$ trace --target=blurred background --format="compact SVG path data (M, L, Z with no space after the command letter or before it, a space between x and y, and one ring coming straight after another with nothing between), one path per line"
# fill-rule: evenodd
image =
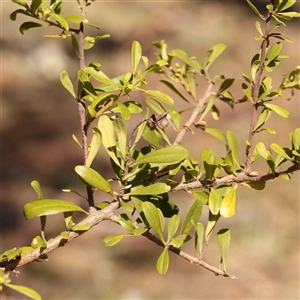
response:
M30 264L20 268L21 273L12 283L29 286L40 292L44 299L299 299L299 171L288 181L281 179L269 182L264 191L255 191L242 187L238 189L237 213L233 218L222 220L213 235L204 260L215 266L219 265L219 251L216 239L218 229L226 227L231 229L231 243L227 270L241 280L231 280L216 276L201 267L190 264L175 255L170 254L170 266L167 275L160 276L155 269L156 260L163 249L144 238L126 239L114 247L105 247L102 241L106 235L124 232L118 225L105 222L65 246L51 253L48 262ZM85 193L74 171L75 166L82 163L82 153L71 138L72 134L79 136L79 124L76 102L60 84L59 73L66 69L73 81L77 77L78 63L73 54L70 39L43 39L43 34L60 33L47 28L29 30L23 37L18 30L22 22L31 21L19 15L14 23L9 18L10 13L20 7L7 1L1 5L2 47L2 62L1 167L1 252L17 246L29 245L33 237L39 234L39 219L25 221L22 211L25 204L36 199L36 195L29 183L35 179L40 182L45 198L52 198L70 200L86 208L86 203L77 196L61 192L62 188L70 188ZM111 78L131 70L131 42L138 39L143 48L143 54L153 63L155 59L153 41L166 40L169 50L181 49L203 61L206 51L219 42L226 44L227 49L211 68L210 73L212 77L217 74L240 79L242 73L250 74L250 61L261 45L253 38L258 35L254 25L258 18L244 1L98 1L88 8L87 18L93 23L101 25L100 35L110 33L111 38L100 41L86 55L86 62L99 61L104 72ZM248 103L236 105L234 111L219 102L220 120L215 121L209 115L206 119L209 127L232 130L238 138L241 162L244 156L245 141L248 136L251 108ZM276 135L261 133L255 140L263 140L267 145L273 142L289 147L288 133L299 127L299 92L289 101L280 100L280 104L291 112L287 120L272 113L268 126L276 130ZM272 72L275 87L279 84L284 73L288 73L299 64L299 21L294 21L279 29L296 43L284 43L282 53L290 56ZM194 159L199 160L199 154L204 148L211 147L216 156L225 154L224 149L220 142L199 130L194 134L188 133L183 142ZM48 217L46 235L48 239L54 237L64 230L63 216ZM101 149L95 168L108 179L112 172ZM183 192L171 195L173 201L185 212L193 201ZM64 1L63 15L77 14L77 1ZM241 80L237 80L230 90L236 98L242 98ZM165 89L154 74L149 80L148 89ZM267 171L265 162L259 159L253 168L262 174ZM7 290L3 299L24 299L18 294ZM128 125L130 129L142 119L141 114L133 116ZM171 92L166 90L176 103L176 107L184 108L180 100ZM96 196L96 202L111 200L99 192ZM200 81L198 91L199 98L205 90L205 84ZM194 245L191 241L183 249L192 254ZM263 13L267 1L255 1ZM201 221L206 223L208 211L204 209ZM95 30L86 29L86 35L100 34ZM140 95L132 93L132 100L141 100ZM168 127L171 140L176 134ZM76 215L76 221L84 216Z

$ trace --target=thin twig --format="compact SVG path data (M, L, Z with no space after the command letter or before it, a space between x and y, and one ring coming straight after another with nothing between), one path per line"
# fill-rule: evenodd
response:
M84 165L86 165L87 160L88 156L88 145L87 132L88 128L86 122L86 110L85 101L83 100L84 92L83 91L78 102L78 109L80 122L81 132L82 144ZM85 60L83 42L84 44L84 24L85 23L81 22L78 34L78 42L79 62L79 66L81 70L85 68ZM90 211L94 210L94 206L93 191L92 187L88 186L86 188L89 207L90 207ZM83 0L81 7L81 18L84 19L86 12L86 5L88 0Z
M266 52L269 42L269 34L271 19L271 15L269 11L266 20L266 26L264 36L264 40L261 47L260 63L256 74L255 79L253 86L253 96L252 103L253 101L252 112L250 127L248 139L249 145L246 150L246 154L245 171L247 173L251 172L251 159L253 151L253 141L255 130L254 130L257 118L257 112L259 105L258 106L259 91L262 80L262 77L264 69L264 65L266 57Z
M211 91L213 87L214 84L211 80L202 98L200 99L199 100L195 108L194 108L190 117L183 127L179 132L176 137L175 142L174 140L173 145L177 145L181 143L185 135L188 130L194 123L197 117L201 111L206 101L207 101L211 94Z
M231 185L235 183L262 183L278 178L282 174L290 174L296 171L300 171L300 165L295 164L283 170L273 173L267 174L260 176L256 174L250 175L246 173L242 172L235 175L233 174L225 176L220 178L216 178L214 181L206 180L197 180L189 182L179 184L170 190L174 192L181 191L185 191L197 189L202 188L207 188L216 186L227 185Z

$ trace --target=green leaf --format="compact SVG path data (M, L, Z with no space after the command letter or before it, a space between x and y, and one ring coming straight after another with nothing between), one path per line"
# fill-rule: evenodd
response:
M209 194L209 207L212 214L217 215L219 212L221 204L221 198L217 192L212 187Z
M225 218L229 218L233 216L235 214L236 210L236 193L237 185L234 185L231 190L223 199L221 203L220 211L220 215L224 217Z
M168 249L166 246L163 251L159 257L157 261L156 267L158 272L162 275L166 274L169 266L169 256Z
M39 236L35 236L37 237L33 238L30 246L33 248L46 248L47 246L47 245L43 238Z
M181 234L183 235L179 235L175 237L171 238L170 245L174 246L176 248L180 248L183 244L184 242L189 240L189 236L185 235L187 234Z
M62 73L61 71L60 78L61 82L64 87L69 91L74 98L76 98L76 97L73 85L71 81L67 72L68 71L63 71Z
M95 38L93 37L87 36L84 38L83 45L84 50L87 50L92 48L95 44Z
M137 89L140 91L155 97L162 101L163 102L169 105L174 105L174 101L171 97L164 93L156 90L147 90Z
M227 46L224 44L218 44L214 46L207 52L205 59L204 66L205 66L205 70L209 70L208 69L217 57L225 50Z
M120 112L123 119L125 120L129 120L131 118L131 114L130 111L127 106L120 102L115 103L117 104L118 109L112 109L112 111Z
M87 212L80 207L73 203L68 201L63 200L51 199L41 199L43 200L39 200L28 203L24 206L24 215L27 220L29 220L38 217L48 215L52 215L65 212L74 211L79 211L88 214Z
M283 11L294 5L296 2L296 0L283 0L279 1L280 4L278 6L276 11Z
M159 81L163 83L168 87L174 92L181 98L185 101L189 103L190 103L189 99L184 96L171 82L165 80L161 80Z
M234 80L234 78L226 78L222 83L217 93L217 95L221 94L222 93L226 90L233 84Z
M17 16L17 14L20 14L18 13L23 14L29 16L31 15L26 11L22 9L18 9L14 11L10 14L10 19L13 21L15 21Z
M264 16L260 14L256 7L248 0L247 1L248 4L252 9L261 19L265 20Z
M278 42L279 43L274 44L270 49L268 53L267 58L265 62L266 66L267 65L275 59L277 59L282 47L282 43Z
M72 32L71 35L72 45L75 55L76 53L77 58L81 59L81 57L79 53L78 44L78 42L77 35Z
M196 225L195 231L196 233L196 251L198 258L201 253L203 248L203 244L204 232L205 229L203 224L198 222Z
M256 21L255 26L260 35L263 36L263 34L260 22Z
M234 162L236 163L237 167L240 167L239 160L238 146L236 138L231 130L227 130L227 138L229 147L231 151Z
M254 129L255 130L257 130L266 123L269 118L271 114L270 110L265 108L264 108L261 113L259 117L256 125Z
M248 187L255 190L263 190L265 187L265 182L247 182L249 183L243 182L245 183L241 183L241 185Z
M204 128L204 131L209 134L217 138L224 143L227 144L226 138L224 134L221 130L213 128Z
M49 16L53 17L61 26L64 29L68 31L69 30L69 26L66 20L65 19L65 18L58 14L51 12L53 13L49 13Z
M294 132L293 131L292 142L293 146L295 150L300 150L300 128L296 128Z
M37 10L45 3L45 0L32 0L31 7L30 5L31 11L34 14L36 14Z
M209 220L206 227L205 234L206 241L208 241L208 239L209 239L212 232L216 224L220 217L220 214L216 215L213 215L210 211L209 214Z
M289 114L289 112L285 109L277 105L268 103L264 103L263 105L276 113L281 116L285 118L288 118Z
M137 41L133 41L132 46L131 53L132 51L132 72L134 73L136 72L142 56L142 48L139 42Z
M171 187L164 183L162 183L158 182L147 186L141 185L131 188L130 192L125 195L157 195L166 193L170 191Z
M61 232L60 236L64 239L67 240L68 240L70 236L70 232L68 231L63 231L65 232Z
M85 73L89 74L90 75L95 79L98 81L113 87L113 90L118 89L118 85L113 82L110 78L101 71L97 71L95 68L91 67L87 67L83 69Z
M149 230L147 229L149 228L135 228L133 232L134 235L137 236L141 235Z
M83 225L79 225L72 227L72 231L78 232L79 231L86 231L90 229L91 227L91 225L89 224L81 224Z
M249 99L251 101L252 101L252 97L250 89L247 84L243 83L242 84L242 88L244 93L248 100Z
M127 131L126 127L124 123L121 118L116 118L113 123L114 130L118 138L118 142L119 150L123 159L125 160L127 151L126 150L127 135Z
M6 251L2 254L1 253L1 258L2 258L6 257L8 261L9 261L15 258L20 256L22 252L22 250L18 248L13 248L15 249L11 249Z
M226 273L226 267L228 255L229 248L231 235L230 234L230 230L228 229L221 229L217 234L218 242L222 259L224 270Z
M107 246L113 246L119 243L124 237L129 237L134 235L130 234L116 234L114 235L108 236L103 239L104 244Z
M203 205L202 201L200 199L196 199L190 208L182 224L181 231L180 229L180 234L187 234L198 221L202 213L202 209Z
M27 3L25 1L21 0L10 0L13 2L17 4L26 8L27 10L28 6Z
M273 143L270 145L271 149L272 149L278 154L283 157L289 160L292 159L289 156L281 146L275 143Z
M118 167L122 168L122 167L116 155L117 151L116 146L116 141L113 123L106 115L103 115L99 118L98 127L101 132L102 136L102 141L105 148L110 157L111 157Z
M80 22L86 23L89 21L85 19L83 19L80 17L75 15L72 15L64 17L65 19L66 20L70 22L77 23L82 23Z
M38 196L39 201L40 200L43 199L43 196L41 188L39 182L35 180L34 179L31 183L32 188L34 189Z
M163 230L164 224L163 224L159 213L159 209L153 204L150 202L146 201L142 203L142 205L143 211L148 222L150 226L164 244L165 244L165 242L163 236Z
M21 33L22 34L23 34L28 30L32 28L42 27L46 26L38 23L32 22L25 22L20 26L19 30Z
M172 50L169 54L171 56L175 56L181 59L182 60L194 70L199 72L201 69L201 68L200 64L196 61L192 59L187 56L186 52L183 51L179 49L174 49L176 50Z
M168 227L168 238L167 242L168 244L171 240L171 239L175 234L179 226L180 220L180 216L178 215L173 215L171 219L169 220Z
M32 299L36 300L40 300L42 299L39 293L32 289L28 287L24 286L18 285L7 283L6 282L5 286L10 288Z
M136 166L141 164L148 163L152 165L153 167L162 166L166 166L178 163L188 157L188 151L184 148L181 146L177 145L175 146L171 146L151 152L142 157L140 157L130 166Z
M102 137L100 132L98 128L96 127L93 128L93 133L94 133L90 144L89 151L86 163L86 167L90 167L100 148L102 143Z
M81 166L79 165L75 167L75 171L87 184L104 192L107 193L111 194L113 197L113 190L110 184L96 171L91 168L85 166Z

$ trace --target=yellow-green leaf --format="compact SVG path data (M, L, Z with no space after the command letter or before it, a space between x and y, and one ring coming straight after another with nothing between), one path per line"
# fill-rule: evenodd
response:
M234 185L231 190L223 199L221 203L220 212L221 216L222 216L225 218L229 218L233 216L235 214L236 210L236 193L237 185Z

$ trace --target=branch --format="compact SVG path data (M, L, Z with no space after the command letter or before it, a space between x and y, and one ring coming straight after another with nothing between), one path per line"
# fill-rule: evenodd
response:
M255 175L247 174L245 172L239 173L236 175L232 174L221 178L217 178L213 181L209 180L196 180L191 182L181 183L175 187L170 190L174 192L183 190L186 191L201 188L206 188L216 186L226 185L230 185L234 183L250 183L256 182L256 183L260 182L262 183L277 178L281 174L287 174L295 172L300 170L300 165L295 164L283 170L273 173L267 174L260 176L253 172L251 173Z
M28 253L27 253L8 262L2 262L0 267L4 267L7 270L13 270L31 262L37 261L46 255L60 247L61 247L72 241L74 239L87 232L102 221L109 220L114 211L119 208L119 202L112 202L106 207L102 210L93 212L89 214L89 216L84 219L79 223L75 225L77 226L87 224L91 225L88 230L79 232L71 231L68 240L62 238L61 235L47 241L47 246L45 249L39 248L34 249Z
M219 275L233 279L238 279L238 278L231 274L227 273L223 270L217 268L203 261L203 260L196 257L192 256L181 250L170 245L168 248L169 250L170 251L183 258L189 261L190 263L199 265L212 272L217 276ZM164 248L165 246L158 237L157 237L148 231L141 235L143 236L149 240ZM115 214L111 214L109 218L110 220L119 225L118 218Z
M248 140L250 144L250 145L246 150L246 155L245 172L251 172L251 159L253 151L253 140L255 132L255 130L254 130L257 117L258 102L260 85L261 85L263 72L264 70L264 65L266 57L266 52L269 42L269 31L271 20L271 15L269 11L268 14L266 18L266 27L264 35L264 39L262 43L261 49L260 62L253 86L253 100L252 98L253 103L251 120Z
M194 123L196 119L203 107L208 98L210 97L212 88L213 88L214 82L210 81L210 82L202 98L200 99L199 100L196 106L193 110L191 115L189 119L182 128L177 135L177 136L173 144L173 145L177 145L181 143L185 135L188 130Z
M231 274L227 273L226 272L211 265L196 257L192 256L181 250L172 246L169 246L169 250L179 256L193 264L195 264L199 265L212 272L217 276L219 275L233 279L238 279L238 278ZM155 236L149 232L147 232L142 235L145 237L158 245L162 247L166 246Z
M87 133L88 127L86 123L86 110L85 101L83 100L84 90L78 100L78 110L80 122L83 156L84 165L85 165L88 157L88 144ZM79 64L81 71L85 66L84 49L83 45L84 41L84 24L85 23L81 22L78 34L78 44L79 60ZM86 187L89 208L90 206L90 213L94 208L93 189L89 186ZM81 18L84 19L86 11L86 5L88 0L83 0L81 8Z

